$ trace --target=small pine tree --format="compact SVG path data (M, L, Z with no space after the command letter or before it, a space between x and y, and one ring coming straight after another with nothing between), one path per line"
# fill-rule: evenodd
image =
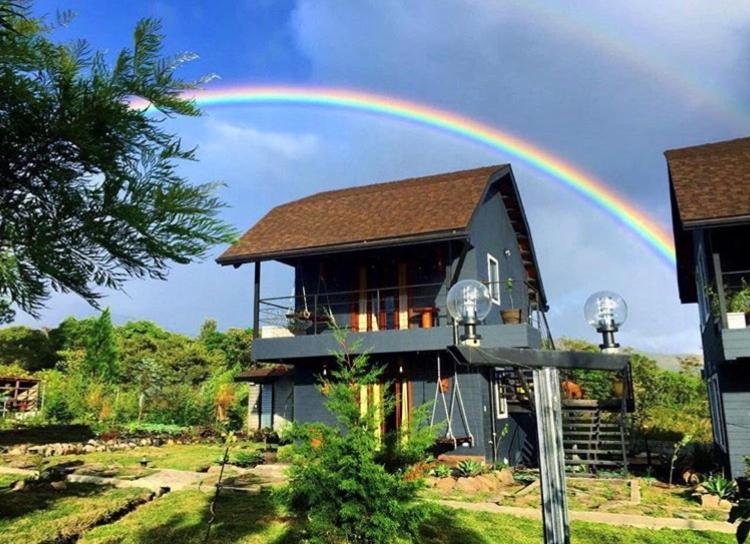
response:
M119 375L119 357L109 308L106 308L94 324L86 344L86 353L84 363L84 368L89 376L107 382L114 382Z
M371 406L363 414L359 400L361 386L377 383L384 369L370 364L366 355L349 355L357 350L356 346L348 347L343 331L334 331L340 348L334 355L339 365L325 377L321 377L319 389L326 397L326 407L336 418L338 425L317 423L293 425L288 437L295 442L289 489L290 509L303 524L311 542L335 542L388 543L416 537L419 526L426 516L426 508L417 501L417 493L422 484L422 479L410 477L410 468L426 458L426 449L434 440L434 430L423 425L411 425L407 436L385 436L382 443L376 431L380 427L379 410ZM380 408L384 414L394 408L393 399L386 397Z

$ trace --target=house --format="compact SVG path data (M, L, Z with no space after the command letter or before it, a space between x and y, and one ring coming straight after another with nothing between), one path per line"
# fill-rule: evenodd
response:
M677 259L677 277L681 302L698 304L704 356L704 375L708 385L714 442L721 453L728 473L735 477L745 475L744 456L750 455L750 330L745 313L750 309L750 291L742 289L750 279L750 252L747 247L750 236L750 138L733 140L666 151Z
M238 266L253 263L255 288L253 360L258 363L280 363L293 367L293 416L296 421L334 421L315 382L334 363L330 351L336 347L330 321L349 331L349 337L370 354L371 361L386 367L382 382L362 392L363 402L378 404L388 385L395 400L395 412L382 419L382 433L408 425L416 407L433 402L432 422L442 426L440 445L451 454L518 463L535 457L534 417L518 400L522 377L507 369L479 370L460 366L445 348L454 343L454 326L445 306L448 289L460 279L472 278L487 283L493 300L493 312L477 327L484 346L539 348L547 332L544 313L548 307L529 229L510 165L500 165L319 193L275 207L218 258L219 264ZM262 263L273 259L294 268L293 296L259 298ZM257 404L272 412L274 403L263 400L263 395L273 395L273 380L266 380ZM501 310L517 309L515 322L503 322ZM276 414L269 414L264 421L273 423Z

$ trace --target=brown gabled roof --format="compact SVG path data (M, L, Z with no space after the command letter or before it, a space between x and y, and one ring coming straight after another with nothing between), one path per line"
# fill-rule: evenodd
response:
M665 151L675 203L677 217L682 228L706 224L750 220L750 138L738 139Z
M324 192L278 206L267 214L216 260L222 264L234 264L289 256L318 249L343 249L347 247L391 242L396 239L428 238L454 235L467 228L493 173L509 168L506 164Z

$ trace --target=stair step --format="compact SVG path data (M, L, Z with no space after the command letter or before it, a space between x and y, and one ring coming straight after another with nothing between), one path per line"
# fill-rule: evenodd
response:
M623 441L603 440L593 440L583 439L579 440L575 439L566 440L564 436L564 444L588 444L611 445L621 445Z
M604 460L588 460L582 459L580 460L566 459L566 464L571 465L586 465L617 466L621 466L623 465L622 461Z
M587 449L574 449L576 450L566 448L564 451L565 455L579 455L583 454L588 455L597 455L608 456L620 454L618 455L622 457L622 450L603 450L593 449L595 450Z

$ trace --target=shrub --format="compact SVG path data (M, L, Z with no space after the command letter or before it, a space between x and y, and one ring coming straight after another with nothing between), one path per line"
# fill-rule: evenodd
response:
M483 473L485 468L483 464L475 460L469 459L461 460L457 465L456 470L459 477L470 477L477 476Z
M383 369L369 365L367 355L351 356L346 341L343 331L334 331L340 347L335 355L338 365L327 378L321 378L321 390L326 391L326 407L336 418L339 425L311 424L294 424L289 433L295 442L289 489L290 510L304 526L312 542L340 542L387 543L416 538L419 525L426 517L426 508L416 499L423 482L419 479L406 479L409 466L387 465L381 455L382 444L375 431L381 426L375 407L369 407L363 415L360 410L359 397L360 386L377 383ZM393 462L415 455L397 451L387 456ZM387 441L396 450L409 440L405 438ZM386 414L393 406L392 399L386 398L382 408ZM422 450L422 460L427 457ZM411 427L419 427L416 421Z
M230 460L230 464L240 467L253 467L264 462L264 457L262 452L258 451L238 451L231 456Z

